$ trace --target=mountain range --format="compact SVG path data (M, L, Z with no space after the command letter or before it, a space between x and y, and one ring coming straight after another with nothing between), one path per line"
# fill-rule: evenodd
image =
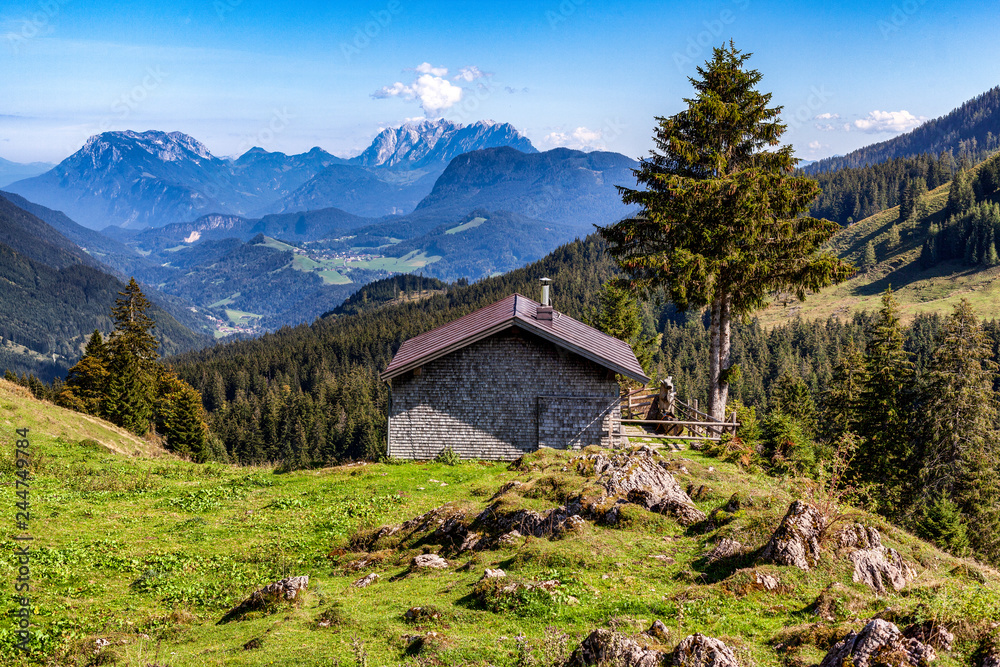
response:
M348 161L316 148L294 156L255 147L233 161L213 156L203 144L182 132L134 131L107 132L91 137L81 149L45 173L10 184L7 189L31 201L61 211L79 223L94 230L114 226L138 229L188 221L209 213L251 216L337 207L356 215L379 216L410 212L430 190L451 159L464 152L506 145L528 152L537 151L512 125L481 121L467 126L445 120L421 122L383 130L364 153Z
M51 169L55 166L49 163L37 162L25 164L13 162L0 158L0 189L14 182L41 174Z

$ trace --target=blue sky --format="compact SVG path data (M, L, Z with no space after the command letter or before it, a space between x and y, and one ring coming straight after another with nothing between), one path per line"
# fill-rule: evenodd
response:
M814 159L888 139L1000 83L1000 22L995 2L908 0L853 2L766 2L762 0L615 3L584 0L488 3L405 0L297 3L250 0L158 0L143 3L72 0L6 0L0 7L0 157L20 162L60 160L78 149L90 135L107 130L182 130L203 142L216 155L235 155L254 145L295 154L317 145L342 157L360 152L381 128L419 117L443 117L466 123L486 118L513 123L542 150L556 146L614 150L636 158L649 152L654 116L676 114L691 91L687 79L715 46L732 37L764 77L760 87L785 107L789 140L800 158Z

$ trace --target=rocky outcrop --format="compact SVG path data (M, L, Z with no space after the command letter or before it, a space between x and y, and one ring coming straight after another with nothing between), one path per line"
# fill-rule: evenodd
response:
M820 537L826 526L826 518L814 507L801 501L795 501L791 505L776 531L760 553L761 561L782 565L793 565L807 571L818 562L820 554Z
M717 639L697 633L687 637L679 643L671 655L671 664L677 667L683 666L690 667L740 667L732 650L721 641Z
M905 563L896 550L883 546L878 530L873 527L856 524L840 532L838 541L841 548L855 548L847 555L854 565L853 581L862 582L880 594L886 593L888 587L900 591L915 574L914 570Z
M820 667L866 667L870 665L890 665L894 667L924 666L936 659L936 653L932 647L912 638L906 638L893 623L879 619L873 619L868 622L860 632L852 632L834 646L821 663Z
M927 621L923 623L910 625L902 631L904 637L917 640L922 643L931 645L936 649L943 651L951 651L954 643L955 637L945 626L931 621ZM996 667L1000 667L999 663Z
M743 547L741 543L731 539L723 538L714 548L703 556L706 562L711 565L719 561L741 555L743 552Z
M502 512L500 503L494 503L487 507L476 519L476 524L490 527L493 531L508 534L515 531L518 536L529 535L536 537L556 536L578 530L585 524L585 520L578 513L581 507L577 504L564 505L542 512L531 510L518 510L511 512Z
M668 665L667 654L661 651L646 647L623 634L606 629L597 629L590 634L573 653L568 664L571 667L586 667L600 665L613 665L625 667L664 667Z
M227 613L218 623L221 624L238 619L249 612L264 609L278 602L285 601L290 602L295 600L300 592L306 589L309 583L309 577L304 575L286 578L270 584L256 591Z
M415 557L412 562L412 567L419 569L446 569L448 566L448 562L443 558L436 554L422 554Z
M780 583L779 579L775 576L760 572L755 572L755 583L760 586L765 590L770 591L774 591L779 587Z
M371 573L353 582L352 585L355 588L363 588L368 586L376 582L379 578L379 574L375 573Z
M691 525L704 520L707 516L699 510L665 467L655 451L648 447L641 447L631 452L601 452L580 457L575 460L578 470L585 470L591 465L608 497L618 499L615 504L628 503L638 504L651 511L672 515L683 525ZM603 518L607 523L615 523L616 509L614 505L608 509Z

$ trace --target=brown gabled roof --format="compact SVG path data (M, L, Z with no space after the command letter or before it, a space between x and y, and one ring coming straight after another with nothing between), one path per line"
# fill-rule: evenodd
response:
M437 328L404 341L389 365L381 375L382 379L387 380L511 327L519 327L624 376L645 383L649 381L628 344L605 334L564 314L555 312L552 320L537 320L537 311L540 304L519 294L515 294Z

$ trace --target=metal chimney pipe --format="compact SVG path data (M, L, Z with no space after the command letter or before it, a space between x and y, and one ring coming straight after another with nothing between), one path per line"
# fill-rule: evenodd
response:
M549 286L553 280L546 277L542 277L540 281L542 285L541 292L541 306L550 306L549 297Z

